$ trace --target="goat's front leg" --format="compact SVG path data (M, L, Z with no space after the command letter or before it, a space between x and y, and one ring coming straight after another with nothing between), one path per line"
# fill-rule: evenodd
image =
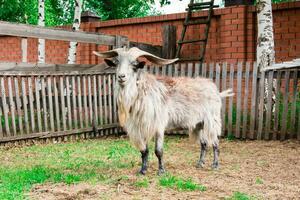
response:
M155 140L155 155L157 156L158 160L158 164L159 166L158 171L158 175L161 175L166 172L165 171L163 163L163 149L164 135L162 134L157 134Z
M218 169L219 167L219 155L220 151L218 145L219 144L214 144L213 147L213 151L214 157L212 167L214 169Z
M141 153L142 162L142 166L139 172L140 174L145 175L147 170L148 155L149 153L148 144L145 149L145 150L140 151Z
M201 148L200 157L198 162L196 166L198 168L203 168L205 163L205 157L207 149L207 144L205 142L201 142Z

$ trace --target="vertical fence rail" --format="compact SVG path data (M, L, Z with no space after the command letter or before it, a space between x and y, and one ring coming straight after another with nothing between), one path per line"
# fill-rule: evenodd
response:
M15 138L31 138L37 135L61 137L91 131L95 131L90 134L85 134L86 138L97 136L101 134L113 134L120 130L116 125L118 121L116 100L115 96L116 78L114 73L93 72L86 73L82 72L64 73L55 72L51 73L12 73L0 74L0 142ZM245 139L279 139L300 138L300 126L299 69L286 69L261 72L257 68L256 64L246 63L229 64L223 63L204 64L200 67L199 63L179 63L161 67L155 66L147 66L145 70L155 75L176 77L183 76L196 78L201 77L213 79L220 92L232 87L236 96L222 99L221 117L222 121L222 136L226 137L233 136Z

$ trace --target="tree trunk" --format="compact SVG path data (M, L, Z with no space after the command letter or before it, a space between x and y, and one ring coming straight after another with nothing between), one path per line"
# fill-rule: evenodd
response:
M45 6L44 1L46 0L39 0L38 7L38 25L41 26L45 26L45 14L44 10ZM45 39L38 39L38 63L45 63Z
M258 30L257 49L257 61L258 69L262 70L262 69L275 63L274 39L273 30L273 26L272 9L271 0L258 0L257 3L256 9L257 9Z
M75 5L74 20L72 28L73 31L75 31L79 30L81 18L81 12L82 0L75 0ZM67 63L70 64L75 64L76 60L76 51L78 43L76 42L70 42L69 48L68 59Z
M274 40L273 27L272 8L272 4L271 0L258 0L257 3L256 7L257 13L258 35L257 42L257 57L256 55L258 69L261 71L266 67L273 65L275 62ZM260 93L264 95L265 105L264 107L266 111L266 106L267 98L269 94L268 93L268 83L266 78L265 81L265 88L264 93ZM275 91L276 79L273 80L272 92L272 96L273 104L276 100ZM274 111L274 106L271 107L272 111Z

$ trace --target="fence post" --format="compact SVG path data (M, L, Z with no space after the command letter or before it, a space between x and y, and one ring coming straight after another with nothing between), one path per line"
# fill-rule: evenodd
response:
M163 26L162 37L162 57L165 58L173 58L175 57L176 49L176 27L171 25L165 25L167 26Z
M22 58L22 62L26 63L27 61L27 50L28 42L27 38L21 38L21 50Z

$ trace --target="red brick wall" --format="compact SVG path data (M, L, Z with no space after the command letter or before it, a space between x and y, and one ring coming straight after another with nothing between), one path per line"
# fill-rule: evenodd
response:
M205 58L207 62L220 62L255 61L256 37L256 14L254 6L235 6L221 9L215 9L210 29L206 54ZM115 20L100 22L95 22L85 23L81 25L81 30L92 32L99 32L109 34L115 34L127 36L129 40L138 42L149 43L155 45L161 45L162 41L162 29L163 25L173 25L177 27L177 38L179 39L182 29L182 24L185 17L185 13L179 13L166 15L150 17ZM293 2L289 3L273 4L274 27L276 58L277 62L289 60L300 56L300 2ZM0 36L0 61L21 61L20 38ZM46 63L66 63L68 46L68 42L56 41L50 41L46 40ZM90 53L97 48L95 44L79 44L77 59L77 63L93 64L98 62L97 58ZM37 58L37 39L30 39L28 47L28 62L36 62ZM204 30L203 25L195 25L189 27L187 33L187 39L198 38L203 34ZM184 45L182 51L184 56L199 55L199 44L190 44ZM207 10L193 14L198 18L206 16ZM103 50L108 48L100 46L97 50Z

